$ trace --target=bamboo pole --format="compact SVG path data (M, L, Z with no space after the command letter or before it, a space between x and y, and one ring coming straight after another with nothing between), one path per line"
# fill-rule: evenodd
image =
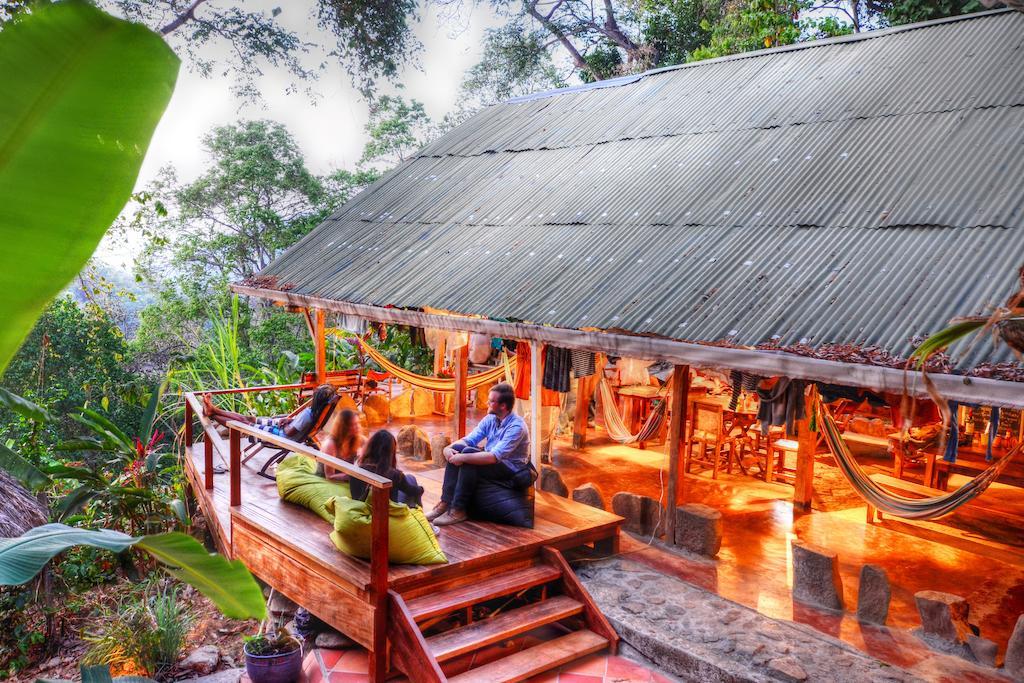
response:
M467 420L467 405L468 395L467 384L469 353L469 346L465 345L456 349L454 406L453 421L453 438L457 439L466 434Z
M681 454L681 441L684 434L687 417L688 398L690 383L690 365L676 365L672 375L670 388L671 402L670 406L669 453L669 475L666 516L666 541L674 545L676 518L675 509L680 503L684 475Z

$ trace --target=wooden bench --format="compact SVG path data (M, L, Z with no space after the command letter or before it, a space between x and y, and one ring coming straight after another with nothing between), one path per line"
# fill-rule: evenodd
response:
M987 504L983 495L961 506L953 514L965 520L980 520L990 523L995 523L1015 529L1019 529L1024 526L1024 514L1009 512ZM897 494L920 498L925 498L945 495L946 491L926 486L887 475L881 474L871 474L870 479L876 483ZM868 503L867 510L867 522L871 524L882 519L883 513Z

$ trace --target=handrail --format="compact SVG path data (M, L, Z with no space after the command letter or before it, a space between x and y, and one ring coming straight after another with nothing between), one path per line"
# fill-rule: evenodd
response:
M205 414L202 406L198 401L195 394L190 391L183 394L186 404L185 418L186 424L185 434L186 448L191 447L192 443L192 429L191 425L192 413L198 419L204 433L204 485L207 490L212 490L214 486L213 479L213 452L215 448L223 464L227 466L229 459L228 455L223 452L220 437L213 422Z
M230 389L204 390L202 391L188 392L194 395L220 395L240 393L299 390L314 387L316 383L307 382L284 385L264 385L253 387L249 387Z

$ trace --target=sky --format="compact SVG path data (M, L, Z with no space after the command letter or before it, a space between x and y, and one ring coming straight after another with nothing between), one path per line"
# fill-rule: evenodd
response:
M264 97L263 106L243 106L230 94L231 77L204 77L189 71L185 61L169 106L159 125L140 172L137 188L142 189L164 165L174 164L180 181L195 179L208 164L200 141L213 127L244 119L267 118L284 123L296 139L311 171L320 175L338 168L352 168L361 155L368 110L367 104L352 86L350 76L338 65L331 65L311 87L320 96L312 100L306 92L284 93L291 80L283 69L267 68L258 85ZM479 59L485 29L500 24L486 3L476 7L468 2L447 12L452 16L442 17L434 3L423 8L421 19L413 28L424 48L418 58L421 68L407 67L399 77L404 97L419 99L432 119L438 120L455 108L459 85L465 71ZM310 15L311 2L249 1L246 8L271 10L280 6L279 20L309 42L331 46L334 37L319 31ZM315 55L311 62L319 63L323 55Z

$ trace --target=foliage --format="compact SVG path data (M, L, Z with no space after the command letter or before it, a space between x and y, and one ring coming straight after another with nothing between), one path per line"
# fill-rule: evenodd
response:
M871 1L867 3L868 10L873 14L882 16L885 22L891 25L898 25L930 20L981 11L987 8L978 0L900 0L884 1Z
M718 0L642 0L638 16L644 41L658 57L656 67L684 63L693 52L710 39L712 28L721 19L723 3Z
M403 97L384 95L371 102L368 122L365 129L369 139L364 147L361 164L382 163L389 167L402 162L425 143L425 137L430 122L422 104L414 99L407 103Z
M87 665L106 664L119 671L141 672L161 679L177 661L192 621L184 603L179 600L177 587L172 585L151 585L144 583L141 590L133 590L121 599L115 609L105 611L92 625L92 629L99 631L83 637L90 644L82 663Z
M118 552L134 547L146 551L163 564L167 572L201 591L228 617L240 619L265 617L266 612L261 591L252 576L240 561L230 561L218 555L210 555L198 541L184 534L173 532L140 537L133 537L116 531L76 529L63 524L53 523L34 528L17 538L0 540L0 585L21 585L35 576L51 558L73 546L82 544Z
M4 107L0 109L0 225L7 239L0 257L0 283L5 293L0 310L5 323L0 334L0 373L4 369L48 301L80 270L129 196L151 136L171 95L179 62L159 37L142 27L117 20L83 3L41 4L31 14L0 31L0 70L5 74ZM111 115L111 101L117 101L117 116Z
M564 78L558 71L545 44L543 31L529 29L523 21L516 19L501 27L486 31L481 60L466 72L461 87L462 92L479 106L488 106L512 98L566 86Z
M264 656L284 654L292 652L300 647L300 643L282 627L273 637L268 637L265 633L261 632L251 636L244 637L244 649L248 654L256 656Z

